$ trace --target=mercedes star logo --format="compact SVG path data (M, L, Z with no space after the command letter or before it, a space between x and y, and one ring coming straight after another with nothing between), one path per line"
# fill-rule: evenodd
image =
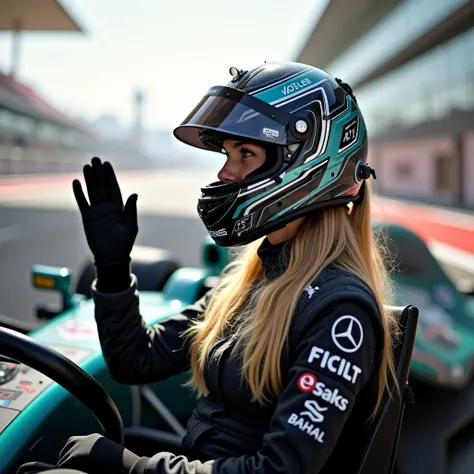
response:
M348 353L352 353L358 350L361 346L363 339L363 329L361 323L354 316L346 315L347 316L342 316L336 320L332 327L331 333L334 344L341 350Z

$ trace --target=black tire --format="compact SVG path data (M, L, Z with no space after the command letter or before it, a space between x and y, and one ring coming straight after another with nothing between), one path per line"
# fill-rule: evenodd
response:
M167 251L160 249L153 249L159 258L144 258L140 256L132 256L132 271L136 276L139 290L144 291L161 291L170 277L180 266L179 262ZM92 283L96 277L96 271L93 261L86 261L81 270L76 286L76 293L84 295L88 298L92 298L92 291L91 287Z
M132 272L136 275L138 283L138 289L144 291L161 291L170 277L180 266L175 260L160 260L153 262L132 261Z

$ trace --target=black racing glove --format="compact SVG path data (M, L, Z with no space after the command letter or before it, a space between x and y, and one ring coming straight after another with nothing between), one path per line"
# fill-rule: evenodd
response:
M117 292L126 289L130 283L130 254L138 232L137 213L136 203L137 199L137 194L130 195L124 207L120 189L112 165L108 162L101 163L100 159L96 157L91 160L92 166L86 164L83 169L84 177L90 202L90 206L84 195L81 184L77 179L73 181L73 191L82 216L83 224L87 241L94 258L97 271L97 290L105 292Z
M131 451L99 434L96 433L85 436L74 436L69 438L59 455L58 462L58 467L83 471L89 474L143 474L145 470L149 458L137 456Z
M57 465L53 465L37 461L32 461L34 462L29 462L22 465L16 472L16 474L41 474L50 470L58 469Z
M34 474L58 468L77 470L89 474L143 474L145 470L149 458L138 456L122 446L109 440L101 435L95 433L87 436L74 436L69 439L59 454L57 466L52 465L39 462L30 462L22 465L19 469L16 474Z

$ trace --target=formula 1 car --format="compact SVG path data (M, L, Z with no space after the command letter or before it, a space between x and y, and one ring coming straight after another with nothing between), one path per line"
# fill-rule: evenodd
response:
M4 317L0 317L0 474L13 474L20 465L33 459L53 463L69 436L100 432L140 455L154 455L164 444L169 452L180 445L186 421L195 403L193 395L182 386L188 377L186 373L148 386L127 386L111 381L103 359L94 318L93 302L90 298L90 286L94 277L93 265L90 261L84 268L75 289L71 289L71 271L65 268L34 266L32 275L35 288L59 292L63 300L60 312L38 307L37 317L49 320L35 328ZM471 383L474 348L474 296L460 293L420 238L406 228L393 224L374 222L374 228L388 244L388 258L397 270L393 275L396 283L396 313L400 320L402 336L395 352L398 380L402 389L400 395L394 390L386 395L382 409L367 436L364 452L351 454L359 457L359 474L396 472L400 474L423 473L437 474L474 472L473 448L474 390ZM203 244L202 268L182 267L168 252L157 250L155 258L147 261L133 258L132 268L139 281L141 313L146 322L152 324L177 313L185 306L195 301L216 282L222 269L232 256L209 240ZM407 403L413 390L415 405Z

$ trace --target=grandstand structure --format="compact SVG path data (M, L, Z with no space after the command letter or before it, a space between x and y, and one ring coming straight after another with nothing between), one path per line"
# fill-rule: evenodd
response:
M92 149L95 139L93 132L85 125L75 121L57 110L36 94L32 89L17 81L10 76L0 73L0 175L46 172L51 173L76 170L76 162L82 162L84 153Z
M156 167L157 162L139 149L130 137L124 137L120 140L107 139L94 131L88 124L72 118L59 111L45 100L35 91L18 80L18 72L21 35L23 31L39 31L76 32L83 33L84 29L58 0L0 0L0 31L11 31L14 38L12 52L11 67L9 72L0 72L0 175L73 172L78 171L93 156L100 156L106 159L111 159L118 168L133 169Z
M68 10L57 0L36 0L32 3L31 0L0 0L0 31L11 31L13 36L12 47L10 75L15 78L20 61L21 45L22 35L24 31L73 32L85 33L84 29Z
M376 181L379 192L389 195L441 204L469 208L474 207L474 0L329 0L297 55L296 60L322 68L349 83L354 90L368 126L370 143L369 152L371 163L378 172Z

